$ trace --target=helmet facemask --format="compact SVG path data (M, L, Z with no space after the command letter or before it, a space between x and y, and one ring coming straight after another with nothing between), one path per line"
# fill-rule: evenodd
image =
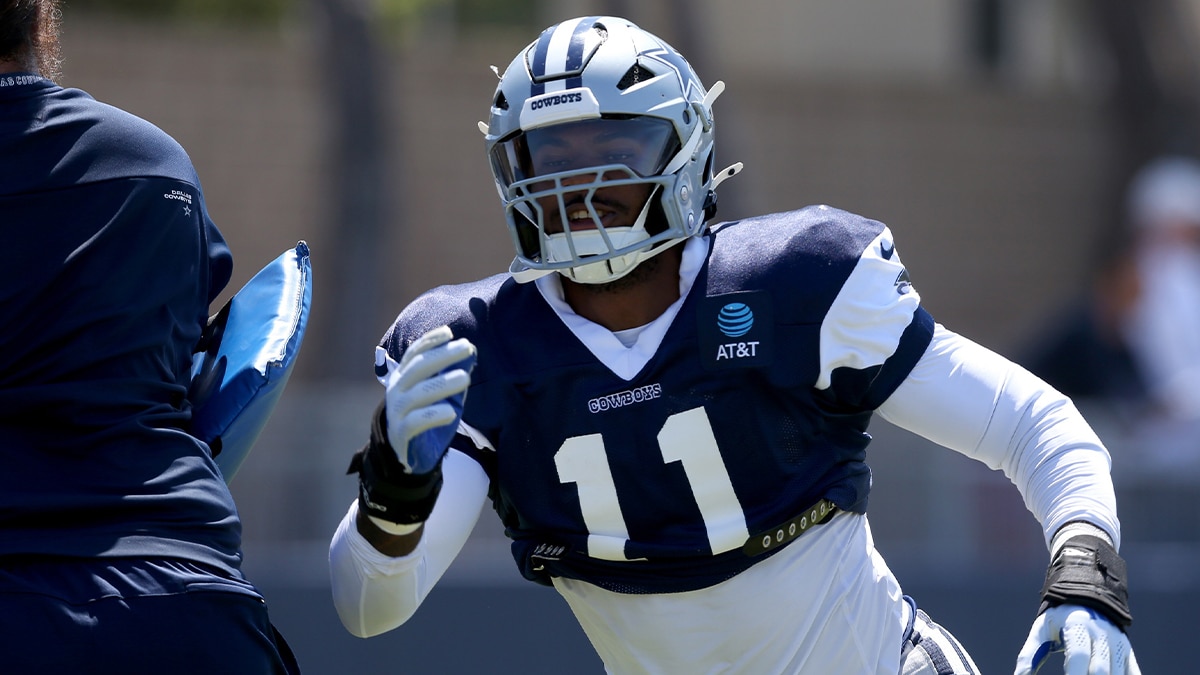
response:
M591 119L535 129L494 146L494 160L509 183L505 208L518 251L516 273L522 267L558 271L580 283L603 283L626 275L636 264L674 242L661 205L663 192L673 189L674 177L659 175L666 163L678 153L679 144L670 123L658 118L642 117L623 119Z

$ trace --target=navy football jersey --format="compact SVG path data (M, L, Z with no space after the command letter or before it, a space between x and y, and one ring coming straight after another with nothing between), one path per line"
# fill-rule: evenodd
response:
M570 330L534 284L517 284L506 275L432 290L407 307L382 342L396 359L423 332L444 323L476 344L478 357L462 418L471 435L460 435L453 446L475 457L490 474L492 500L513 542L513 553L525 577L545 583L551 575L581 579L621 593L679 592L713 585L781 549L753 544L825 499L844 511L865 512L871 479L865 456L871 412L896 389L926 349L934 328L895 253L890 233L881 223L826 207L812 208L719 225L706 236L707 258L653 355L633 373L618 374Z

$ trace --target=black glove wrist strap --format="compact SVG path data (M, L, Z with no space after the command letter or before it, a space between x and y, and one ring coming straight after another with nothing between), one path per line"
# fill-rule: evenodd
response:
M1076 604L1099 611L1123 631L1133 622L1128 603L1127 575L1126 564L1109 542L1092 535L1079 535L1070 538L1061 547L1048 568L1042 592L1042 602L1039 613L1051 607L1063 604Z
M405 472L387 438L386 410L382 402L373 417L370 441L353 456L347 474L359 473L359 507L370 516L398 524L412 524L424 522L432 511L443 482L440 460L431 472L412 474Z

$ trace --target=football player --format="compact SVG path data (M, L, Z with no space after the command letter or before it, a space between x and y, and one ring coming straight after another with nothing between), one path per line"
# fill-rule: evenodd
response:
M516 57L501 76L484 129L487 153L517 254L508 273L426 292L402 312L377 349L376 372L386 389L367 444L351 461L361 489L330 543L334 603L347 629L358 637L383 633L407 621L459 551L489 498L503 522L519 573L560 592L611 673L977 673L967 650L909 599L873 545L868 518L867 426L874 414L1006 472L1042 525L1051 556L1042 602L1016 671L1034 672L1049 653L1065 648L1069 673L1138 673L1125 630L1130 621L1108 452L1069 400L1007 360L941 326L923 309L886 225L824 205L713 225L717 185L741 169L715 166L713 103L724 87L706 89L678 51L623 18L585 16L550 27Z

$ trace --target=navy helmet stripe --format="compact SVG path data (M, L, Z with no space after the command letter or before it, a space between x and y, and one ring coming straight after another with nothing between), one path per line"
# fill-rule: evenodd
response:
M588 17L578 23L572 36L567 55L565 67L566 72L578 71L582 68L587 33L593 29L598 17ZM566 85L568 89L582 86L582 76L574 76L567 80Z
M545 93L545 76L556 71L548 61L551 43L561 26L555 26L543 31L533 49L532 61L529 65L532 76L531 97ZM584 18L576 23L569 41L565 61L557 72L570 72L580 69L583 64L584 53L588 31L592 30L598 18L593 16ZM566 89L582 86L582 78L574 75L565 82Z
M545 87L541 79L546 73L546 60L550 42L555 32L555 27L551 27L542 32L534 49L532 63L529 64L532 76L531 97L539 95L545 92Z

